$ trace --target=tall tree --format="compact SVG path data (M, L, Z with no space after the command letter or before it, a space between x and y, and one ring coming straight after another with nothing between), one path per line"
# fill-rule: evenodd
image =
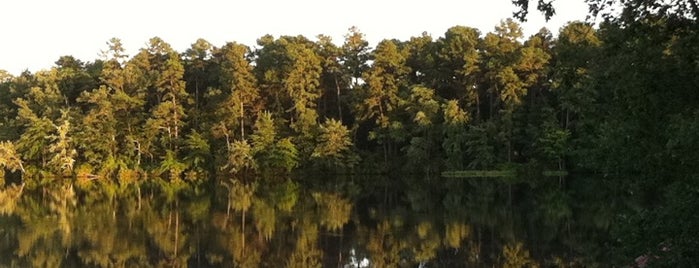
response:
M62 115L61 109L65 108L66 102L64 96L60 94L57 83L58 78L56 69L37 73L38 86L33 87L22 97L15 100L14 102L18 107L18 123L23 126L21 134L17 142L17 149L22 155L22 159L39 167L46 167L51 156L49 150L50 142L47 137L55 133L56 129L53 123L59 121Z
M319 80L322 70L321 60L314 49L315 44L304 37L283 36L275 40L270 36L266 36L257 41L263 47L257 51L256 69L262 85L263 93L267 98L267 108L279 117L289 121L291 130L303 135L309 135L313 127L317 125L317 103L321 93Z
M368 62L370 58L370 49L368 41L366 41L365 36L358 28L353 26L347 30L349 31L345 36L345 41L341 47L342 53L341 59L342 65L346 68L350 75L351 79L351 87L355 88L359 85L359 81L363 76L364 72L368 69Z
M71 56L62 56L55 62L58 79L57 84L60 91L66 98L66 100L71 105L75 105L76 101L80 94L96 87L98 82L97 77L90 74L88 68L88 67L96 64L86 64L79 60Z
M480 33L477 29L461 26L456 26L448 29L444 37L437 40L439 64L438 69L439 78L436 86L439 93L443 98L454 99L458 100L465 105L465 111L475 115L476 120L481 119L481 96L483 93L479 92L478 82L481 76L480 72L481 68L480 64L481 56L479 53L480 37Z
M320 87L322 90L322 104L319 108L319 116L336 118L343 121L343 110L347 111L346 97L351 81L350 73L341 65L342 49L334 44L329 36L319 35L317 43L317 53L321 60L322 70L320 81Z
M68 176L72 174L73 169L77 154L74 143L72 139L72 133L70 119L67 110L64 110L60 119L60 125L54 125L57 133L46 137L50 143L48 150L50 154L53 154L47 164L49 169L58 174Z
M552 65L552 78L553 82L552 87L556 94L561 110L561 122L566 129L572 129L577 118L582 115L586 108L590 107L595 98L592 86L591 74L592 60L599 47L601 42L597 36L596 31L592 26L581 22L573 22L561 29L553 51L554 55L554 61Z
M308 47L300 44L295 44L290 46L288 52L291 57L293 63L286 78L284 87L286 92L291 98L295 115L292 120L291 125L294 130L303 135L308 135L312 129L317 125L318 114L316 109L318 100L321 94L319 81L322 69L321 61L315 51Z
M220 83L225 92L225 99L219 103L216 112L219 121L214 126L221 130L226 137L234 136L232 132L236 131L240 134L239 139L245 139L246 125L252 125L252 118L257 112L259 108L259 94L257 88L257 81L254 75L252 66L246 57L250 52L246 46L235 43L227 43L218 52L220 68Z
M465 162L465 130L470 120L468 113L461 109L457 100L450 100L443 104L441 108L443 115L443 120L444 124L443 129L444 135L442 143L442 147L445 157L445 167L449 170L462 170Z
M495 27L495 32L486 34L483 43L483 52L484 78L486 82L489 101L488 104L489 109L488 116L491 121L501 121L495 126L503 126L497 136L499 141L505 148L497 151L510 163L512 155L512 134L514 125L513 118L514 109L521 103L521 99L526 92L523 83L520 78L515 72L518 57L517 52L521 45L519 39L523 37L521 26L509 19L501 21L500 25Z
M213 62L214 52L216 49L212 44L205 40L200 38L187 49L183 54L182 59L185 71L184 74L184 80L187 81L186 86L186 90L189 95L193 97L194 104L193 109L190 113L192 122L197 126L202 123L202 117L206 117L204 109L205 103L205 95L213 85L215 81L216 69L219 66Z
M383 40L378 44L376 49L373 54L374 62L369 70L365 72L363 78L366 83L357 94L359 100L364 100L360 103L357 103L355 108L357 117L359 122L368 122L376 126L371 136L382 144L383 148L385 161L387 161L391 140L400 139L398 132L403 130L400 124L393 124L390 118L400 111L399 107L402 101L400 93L407 90L407 75L409 70L405 65L405 56L398 46L396 41L390 40Z
M187 104L189 96L185 90L185 83L183 79L184 72L184 68L178 54L166 43L161 39L156 37L150 39L148 48L139 52L148 54L150 64L151 86L154 91L155 100L154 105L151 109L151 116L146 122L146 127L148 132L155 134L163 149L172 151L177 153L180 141L180 133L184 127L186 115L184 111L184 105Z

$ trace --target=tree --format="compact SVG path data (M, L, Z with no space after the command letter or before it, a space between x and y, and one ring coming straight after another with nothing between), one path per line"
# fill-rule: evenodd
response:
M589 7L589 16L596 17L601 14L606 21L616 17L628 23L632 23L636 20L657 15L671 17L690 18L695 20L699 18L699 5L696 0L664 1L644 0L618 1L596 0L585 0ZM531 0L512 0L512 3L519 9L513 12L513 16L521 21L526 21ZM537 0L537 10L544 14L547 21L555 14L555 7L553 1ZM620 5L623 12L617 12L616 7Z
M205 137L195 130L192 130L192 132L186 136L184 143L186 152L183 159L189 168L199 174L207 174L207 170L212 170L212 162L211 149L207 139L203 138Z
M441 134L439 118L438 114L440 107L439 101L434 95L434 90L432 89L420 86L414 86L411 90L410 95L405 104L405 111L407 111L411 120L410 122L405 122L410 136L409 144L402 149L406 152L408 168L408 170L418 167L429 175L431 171L438 169L439 163L434 163L428 159L436 158L440 158L439 153L438 138Z
M118 130L118 125L116 113L114 106L115 101L111 90L106 86L103 86L90 92L83 92L77 100L80 103L84 103L89 109L87 113L83 118L80 126L76 134L78 139L77 146L80 150L86 162L94 166L102 166L104 175L113 175L119 165L106 165L110 161L117 161L119 149Z
M436 86L440 96L444 98L460 100L465 106L468 113L475 115L475 120L479 120L481 116L481 93L478 86L481 68L480 61L482 56L479 54L480 36L480 32L474 28L460 26L456 26L448 29L444 37L437 40L439 63L438 69L439 81Z
M519 7L519 10L514 11L512 16L523 22L527 20L527 16L529 11L529 6L530 0L512 0L513 5ZM537 7L536 5L537 10L544 14L546 20L548 21L555 14L555 10L553 6L553 1L537 0ZM596 0L587 0L589 2Z
M270 112L263 112L259 114L254 128L255 130L251 136L252 144L252 153L255 159L256 165L262 171L267 174L272 174L275 172L289 172L298 165L298 151L296 147L293 143L290 138L286 138L278 139L276 128Z
M513 245L505 245L502 250L502 254L504 258L503 267L509 268L520 267L538 267L537 263L531 259L529 251L525 249L522 243L520 242Z
M212 44L205 40L200 38L195 41L183 54L184 76L184 80L187 81L186 86L187 93L194 98L194 110L189 113L193 115L192 121L197 125L201 123L201 119L206 115L203 109L204 105L205 96L208 92L214 81L215 70L217 66L213 63L214 52L216 49Z
M237 140L232 143L228 153L226 165L223 166L223 169L227 169L231 173L236 174L240 174L247 170L254 169L256 165L253 156L253 149L249 143L245 140Z
M77 153L71 137L71 126L68 115L68 111L62 111L63 114L60 120L62 124L55 126L56 134L45 137L50 141L48 152L53 155L47 164L50 170L62 175L68 175L72 174L73 169Z
M350 168L355 165L358 160L354 152L352 151L353 143L351 139L349 130L341 122L334 119L328 119L325 123L320 126L320 133L316 139L316 146L313 151L311 157L330 167L348 167Z
M257 119L254 126L254 131L250 138L252 139L253 152L254 154L263 153L269 150L273 145L277 138L277 133L271 113L265 111L258 114Z
M24 173L25 171L20 157L15 148L14 144L9 141L0 142L0 167L2 167L0 170L0 179L0 184L4 184L5 170L9 170L12 172L20 171Z
M11 81L13 78L13 76L8 72L6 70L0 69L0 83L5 83Z
M408 71L405 65L405 58L399 50L396 42L388 40L383 40L378 45L374 54L374 62L369 70L365 73L363 78L366 82L366 86L362 90L361 95L364 99L363 103L359 103L356 108L360 121L372 121L378 126L382 128L387 128L389 124L389 113L398 107L400 99L399 92L404 89L406 82L405 77Z
M51 152L49 151L50 141L47 137L53 135L57 129L53 122L68 120L66 114L61 113L61 110L66 104L65 98L60 94L56 83L57 79L55 70L42 72L37 74L37 79L40 86L31 87L27 93L22 97L15 100L14 103L18 108L18 123L22 126L21 133L22 133L17 141L17 149L22 155L22 159L39 167L46 167L51 157Z
M97 87L98 79L89 73L88 67L94 68L94 64L86 64L78 60L71 56L62 56L54 63L58 66L55 68L57 77L57 85L62 95L65 97L68 104L72 105L76 104L76 100L80 95L82 93ZM97 62L101 65L103 63Z
M240 130L240 139L245 139L245 131L246 121L250 122L252 115L257 113L259 94L257 90L257 81L253 73L253 69L246 57L250 52L246 46L235 43L227 43L218 52L220 68L220 83L225 91L225 100L219 104L216 111L217 117L220 121L218 124L222 124L228 131ZM226 133L227 138L233 133Z
M266 36L257 41L263 47L257 51L256 69L258 73L258 79L262 85L262 95L266 95L267 107L277 118L288 120L291 130L306 137L311 136L311 129L317 125L317 101L320 97L320 77L322 70L321 60L315 50L315 44L304 37L283 36L276 40L271 36Z
M594 28L590 25L579 22L574 22L567 25L560 30L559 37L553 50L552 75L552 89L559 102L561 113L561 121L566 129L574 129L576 119L583 114L589 114L584 111L591 107L595 97L595 93L592 86L593 81L590 73L594 57L601 44Z
M161 148L177 153L180 141L180 132L185 124L184 120L186 117L184 110L184 106L188 101L189 96L185 90L185 83L182 79L184 74L184 68L177 53L169 45L159 38L155 37L150 39L149 46L146 50L142 50L141 53L145 53L149 58L150 67L149 71L152 76L151 85L154 90L155 101L151 111L151 116L146 122L147 131L155 135L160 142Z
M108 49L102 52L104 63L100 79L104 85L104 89L100 88L80 98L92 108L84 118L84 136L88 139L93 139L100 136L92 136L96 133L106 133L109 140L117 145L110 150L114 155L114 162L131 168L138 167L141 163L142 154L148 154L149 144L143 134L142 128L146 119L145 109L148 84L148 73L149 65L148 56L144 53L140 53L127 62L127 56L121 42L118 38L112 38L107 43ZM109 134L115 135L110 138Z
M350 75L351 79L351 88L354 89L360 84L359 80L364 77L364 72L369 69L368 62L370 58L370 49L368 41L365 40L365 36L358 28L354 26L348 29L349 32L344 36L345 40L341 48L342 52L341 59L341 63Z
M406 91L408 70L405 64L405 56L399 49L397 42L390 40L383 40L377 46L376 50L373 52L374 62L369 70L365 72L363 78L366 83L357 93L357 99L362 101L355 104L355 109L358 122L367 122L375 127L370 134L369 138L377 141L383 146L384 162L387 163L392 141L401 139L402 124L398 121L391 121L397 119L395 114L400 112L399 108L402 103L401 92Z
M333 44L331 38L323 35L319 35L317 43L317 53L321 60L322 72L320 79L320 87L322 90L322 104L319 108L319 116L336 118L343 122L343 108L347 111L347 102L345 98L351 82L350 74L342 65L342 49ZM335 108L337 112L333 111Z
M436 86L436 78L439 77L437 67L438 60L436 54L437 47L431 36L424 31L422 35L412 37L407 41L401 43L402 49L406 51L406 65L409 69L408 78L410 84L420 84L428 87L432 87Z
M20 153L23 160L39 166L43 168L48 160L49 154L48 149L49 145L48 141L45 137L49 136L54 129L53 121L45 117L39 117L33 112L26 101L22 99L19 99L14 102L19 106L19 120L24 127L21 135L17 141L17 149Z
M460 108L457 100L450 100L442 105L444 127L443 132L444 136L442 144L442 148L445 154L445 165L447 170L462 170L465 160L465 141L466 143L465 131L470 119L468 114Z
M319 79L322 71L321 60L314 50L299 44L295 44L289 47L289 53L293 63L284 84L285 91L290 96L293 103L292 109L295 113L295 117L292 118L291 127L298 133L305 135L309 135L313 127L317 125L317 119L318 115L316 109L317 105L316 101L319 99L321 92L319 87L320 83Z
M489 116L500 121L498 125L502 126L501 132L499 136L505 149L500 151L504 151L504 156L509 163L512 159L513 151L512 140L514 127L513 116L515 108L519 106L527 92L526 84L517 72L518 62L520 58L518 54L522 44L518 40L523 37L522 30L519 25L510 19L500 22L500 25L495 27L495 32L487 34L483 41L483 60L486 82L488 86L489 100Z

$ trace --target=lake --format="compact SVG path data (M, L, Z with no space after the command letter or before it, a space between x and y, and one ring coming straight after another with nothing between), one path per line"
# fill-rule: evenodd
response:
M5 188L0 195L0 267L494 267L579 267L600 265L608 254L609 226L623 203L610 185L611 179L578 177L498 178L455 178L416 176L346 176L305 174L290 177L250 178L243 180L218 179L216 184L156 179L142 183L120 184L96 180L78 183L68 179L32 189L16 185Z

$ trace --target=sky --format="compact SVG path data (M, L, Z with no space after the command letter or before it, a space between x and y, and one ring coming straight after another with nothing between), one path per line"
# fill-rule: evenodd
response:
M433 0L425 1L403 0L361 0L347 1L325 0L250 0L246 1L204 0L188 1L170 0L1 0L0 5L0 69L16 75L26 69L33 72L51 67L60 56L71 55L85 62L100 59L100 51L107 49L106 42L113 37L121 38L128 55L134 55L152 37L159 36L178 51L183 52L200 37L218 47L231 40L253 47L258 38L266 34L276 36L301 34L312 40L319 34L330 36L336 44L341 44L350 26L357 26L372 46L384 39L408 40L412 36L418 36L425 32L435 38L441 37L449 27L460 25L478 28L484 34L492 31L501 20L510 17L515 9L510 0ZM522 25L526 36L536 33L542 27L546 27L555 34L561 26L570 21L586 19L587 7L582 0L558 0L553 2L558 12L549 23L532 7L528 21Z

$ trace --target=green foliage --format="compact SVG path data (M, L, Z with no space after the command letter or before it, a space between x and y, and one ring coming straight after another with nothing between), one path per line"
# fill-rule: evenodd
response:
M456 26L448 29L443 38L437 39L438 53L438 72L439 82L434 85L441 92L440 95L450 99L458 99L464 101L467 107L467 111L480 116L480 98L477 86L478 78L481 71L480 61L482 60L478 48L481 41L480 36L480 32L474 28L460 26Z
M188 166L177 158L176 152L169 150L167 150L162 160L158 169L158 173L161 175L164 175L168 177L170 181L177 181L181 179L182 174L187 167Z
M140 52L148 58L148 71L151 76L149 83L154 90L155 101L151 111L152 114L146 122L147 131L154 133L159 141L162 148L177 151L177 146L181 130L185 124L184 120L186 117L184 110L184 106L188 101L189 96L185 90L184 72L184 68L178 54L169 45L159 38L155 37L150 39L148 48Z
M13 172L20 171L24 172L24 168L20 157L15 148L14 144L8 141L3 141L5 142L0 142L0 166L2 167L2 171L0 171L0 177L2 177L4 182L5 170L9 170Z
M194 169L203 170L210 170L209 166L211 163L211 151L210 146L207 139L195 130L193 130L192 133L188 134L184 142L185 143L186 155L183 159L187 166Z
M540 154L550 160L556 160L560 159L565 156L567 148L569 148L568 143L570 137L570 133L568 130L562 129L558 126L552 123L548 122L542 126L542 134L535 143L537 148L540 150Z
M102 85L101 87L90 92L83 92L77 101L91 106L90 111L83 118L81 126L76 134L78 140L77 147L81 149L82 156L91 164L96 165L111 157L112 158L116 157L117 150L118 146L117 141L117 123L113 101L112 97L108 88Z
M228 152L227 164L222 167L224 169L228 169L232 173L237 173L242 172L248 169L255 169L255 164L252 151L252 147L244 140L237 140L231 144L231 146Z
M284 85L285 90L293 102L291 109L295 111L295 117L293 117L291 126L294 130L303 135L308 135L312 127L317 124L317 113L314 109L316 105L315 101L320 97L319 82L320 74L322 70L318 56L315 51L305 46L296 45L289 47L290 60L294 62L285 80Z
M71 174L73 169L77 152L74 148L74 146L71 135L68 134L71 132L71 125L68 119L68 112L64 111L61 119L63 124L56 126L56 134L45 137L50 141L48 151L52 156L47 164L48 168L58 174L68 175Z
M360 92L359 99L363 99L362 103L357 104L356 110L360 120L368 120L372 121L378 126L385 129L390 125L389 114L398 108L400 100L399 91L405 86L405 82L404 78L407 73L407 68L404 64L405 60L405 56L400 52L396 42L388 40L383 40L378 44L374 54L374 63L369 70L365 73L363 78L366 82L366 86Z
M649 258L649 265L660 267L674 267L692 265L691 262L699 257L696 240L692 238L697 231L699 219L695 213L699 198L696 177L689 181L676 182L670 185L662 198L666 200L665 204L661 207L646 209L630 215L620 215L619 222L613 230L614 235L619 238L619 243L624 245L617 245L616 250L628 259L633 259L642 254ZM668 219L672 219L672 224L668 224Z
M472 169L485 168L492 167L495 163L496 159L494 146L492 144L492 124L485 124L480 126L470 126L466 131L466 138L465 151L467 156L470 161L468 163L467 168Z
M348 33L344 36L345 40L341 48L342 50L341 60L344 68L346 68L353 80L353 87L358 86L358 79L362 77L362 75L368 68L368 62L370 58L369 47L369 43L365 40L365 36L358 28L354 26L348 29Z
M248 47L235 43L228 43L218 51L217 56L219 57L220 71L220 83L225 91L225 97L224 101L220 102L215 112L217 117L227 130L232 131L240 129L241 138L244 138L246 122L251 122L251 116L257 113L257 104L260 98L257 86L257 80L253 72L253 68L247 58L247 56L250 52ZM226 133L226 135L232 135L232 133Z
M289 138L285 138L278 141L277 142L272 149L270 155L268 159L268 165L273 168L287 172L291 172L298 164L298 151L294 145Z
M292 142L290 138L285 138L277 140L276 133L276 128L269 112L264 112L259 115L255 125L255 131L251 136L253 145L252 152L256 161L256 166L267 171L278 171L289 172L298 165L298 151L296 147Z
M253 148L253 153L260 153L267 150L272 147L277 137L277 133L271 113L267 112L263 112L258 115L254 128L255 130L251 136Z
M328 119L325 123L320 126L320 133L317 137L316 142L316 146L313 151L311 157L323 162L330 167L353 167L358 160L358 158L352 149L353 145L349 131L341 122L334 119Z
M448 170L459 170L463 169L465 156L465 148L466 138L465 131L469 118L467 113L460 108L457 100L451 100L442 105L443 117L444 124L443 133L444 137L442 143L442 147L445 157L445 165Z

